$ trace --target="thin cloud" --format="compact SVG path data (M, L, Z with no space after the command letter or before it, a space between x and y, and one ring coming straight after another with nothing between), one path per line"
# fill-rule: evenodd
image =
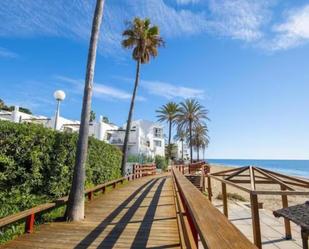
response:
M17 58L18 56L18 54L7 49L2 47L0 47L0 57L9 58Z
M130 100L132 96L132 94L123 90L109 86L108 85L95 82L94 85L93 89L94 97L107 99L114 100ZM69 77L58 75L59 76L55 76L55 78L63 82L66 82L71 84L76 88L72 91L79 92L81 95L83 91L84 81L80 79L74 79ZM143 96L138 96L137 95L136 100L140 101L144 101L146 100Z
M276 34L272 41L266 44L267 48L274 51L279 50L283 50L295 47L309 42L309 3L303 7L291 10L286 14L285 18L285 22L277 24L273 27L273 30Z
M160 96L168 99L181 98L197 98L202 99L206 96L204 90L190 88L181 86L177 86L169 83L158 81L150 81L142 80L141 82L143 87L148 90L148 93L154 95Z
M243 0L209 0L209 6L211 17L209 20L208 25L212 31L222 36L226 36L230 37L234 39L242 40L248 42L252 42L257 41L263 37L263 27L270 19L270 15L271 15L269 10L271 6L269 1L261 0L257 1Z
M247 42L257 41L262 35L261 27L268 18L269 0L261 0L257 1L247 0L172 0L168 1L160 0L125 0L121 1L106 1L103 20L102 30L100 38L99 50L100 54L117 55L124 53L120 46L121 36L125 21L130 20L135 16L150 17L153 23L159 25L164 37L169 38L205 33L237 39ZM88 42L95 1L91 1L77 0L73 1L61 0L54 1L38 0L34 1L26 0L2 0L0 7L0 22L5 24L0 31L0 36L8 37L50 36L63 37ZM193 4L197 8L190 8Z

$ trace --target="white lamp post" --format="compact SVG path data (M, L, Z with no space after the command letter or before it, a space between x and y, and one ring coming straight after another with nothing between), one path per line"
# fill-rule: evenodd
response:
M54 98L56 99L57 103L57 105L55 117L54 129L56 130L57 128L58 119L59 115L60 107L60 102L64 100L66 96L64 91L60 90L58 90L54 92Z

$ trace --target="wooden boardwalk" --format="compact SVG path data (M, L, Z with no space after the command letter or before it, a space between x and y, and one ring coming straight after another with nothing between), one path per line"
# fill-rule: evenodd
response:
M159 176L147 177L127 183L123 186L99 196L92 201L86 204L86 217L84 221L77 223L57 222L41 225L33 234L25 234L3 246L1 248L22 248L20 249L50 248L114 248L180 248L179 232L177 223L175 205L173 193L173 185L171 176Z

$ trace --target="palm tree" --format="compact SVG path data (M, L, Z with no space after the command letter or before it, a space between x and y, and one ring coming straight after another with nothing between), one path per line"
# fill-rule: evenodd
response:
M199 160L199 153L201 148L205 148L208 146L209 142L208 129L206 125L197 125L193 130L193 135L191 143L192 143L192 146L196 148L197 154L197 160Z
M187 133L186 132L182 130L178 130L176 135L174 136L174 140L179 141L181 141L182 151L182 162L184 159L184 151L183 153L184 145L183 147L184 141L185 141L187 137Z
M88 51L88 58L86 72L84 92L80 126L79 133L73 177L72 183L69 196L68 203L65 216L66 216L67 220L76 221L84 219L84 193L85 171L85 164L87 157L89 127L89 125L91 106L91 101L96 55L98 41L100 28L103 14L104 0L97 0L93 19L89 50Z
M193 129L199 125L204 124L205 120L209 120L208 117L208 110L205 109L197 100L193 99L188 99L183 102L180 103L179 114L178 112L177 118L178 126L178 130L182 130L189 131L189 138L190 152L190 156L191 164L193 159L192 133Z
M163 40L160 36L159 28L156 26L151 26L149 19L143 20L137 17L131 22L130 22L128 27L123 33L124 40L122 42L122 47L133 49L132 57L136 61L137 65L136 70L136 74L134 88L129 111L127 122L125 135L123 149L123 153L121 169L123 175L125 175L125 166L127 159L127 150L132 116L137 89L139 81L140 65L150 62L150 57L156 57L158 54L158 48L163 44Z
M171 135L172 127L176 120L176 118L179 108L177 103L173 102L170 102L160 107L160 109L156 111L158 113L157 117L159 122L164 122L164 121L168 122L169 127L168 146L169 147L170 147L171 141Z

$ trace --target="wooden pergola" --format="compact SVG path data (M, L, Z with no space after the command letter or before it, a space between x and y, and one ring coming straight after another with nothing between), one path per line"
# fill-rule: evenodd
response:
M212 198L211 178L212 179L220 181L222 185L222 189L223 211L225 216L228 217L227 192L226 185L229 185L244 191L250 195L251 208L254 243L258 248L262 248L260 223L259 214L259 210L258 195L280 195L282 199L282 208L288 207L288 195L309 195L309 181L304 180L296 177L289 176L282 174L258 167L252 166L244 166L246 167L235 168L214 173L208 174L208 195L210 202ZM271 188L268 190L259 190L257 187L258 184L280 185L280 190L275 190ZM289 219L284 219L285 227L286 239L291 239L292 237ZM298 189L294 188L298 186Z

